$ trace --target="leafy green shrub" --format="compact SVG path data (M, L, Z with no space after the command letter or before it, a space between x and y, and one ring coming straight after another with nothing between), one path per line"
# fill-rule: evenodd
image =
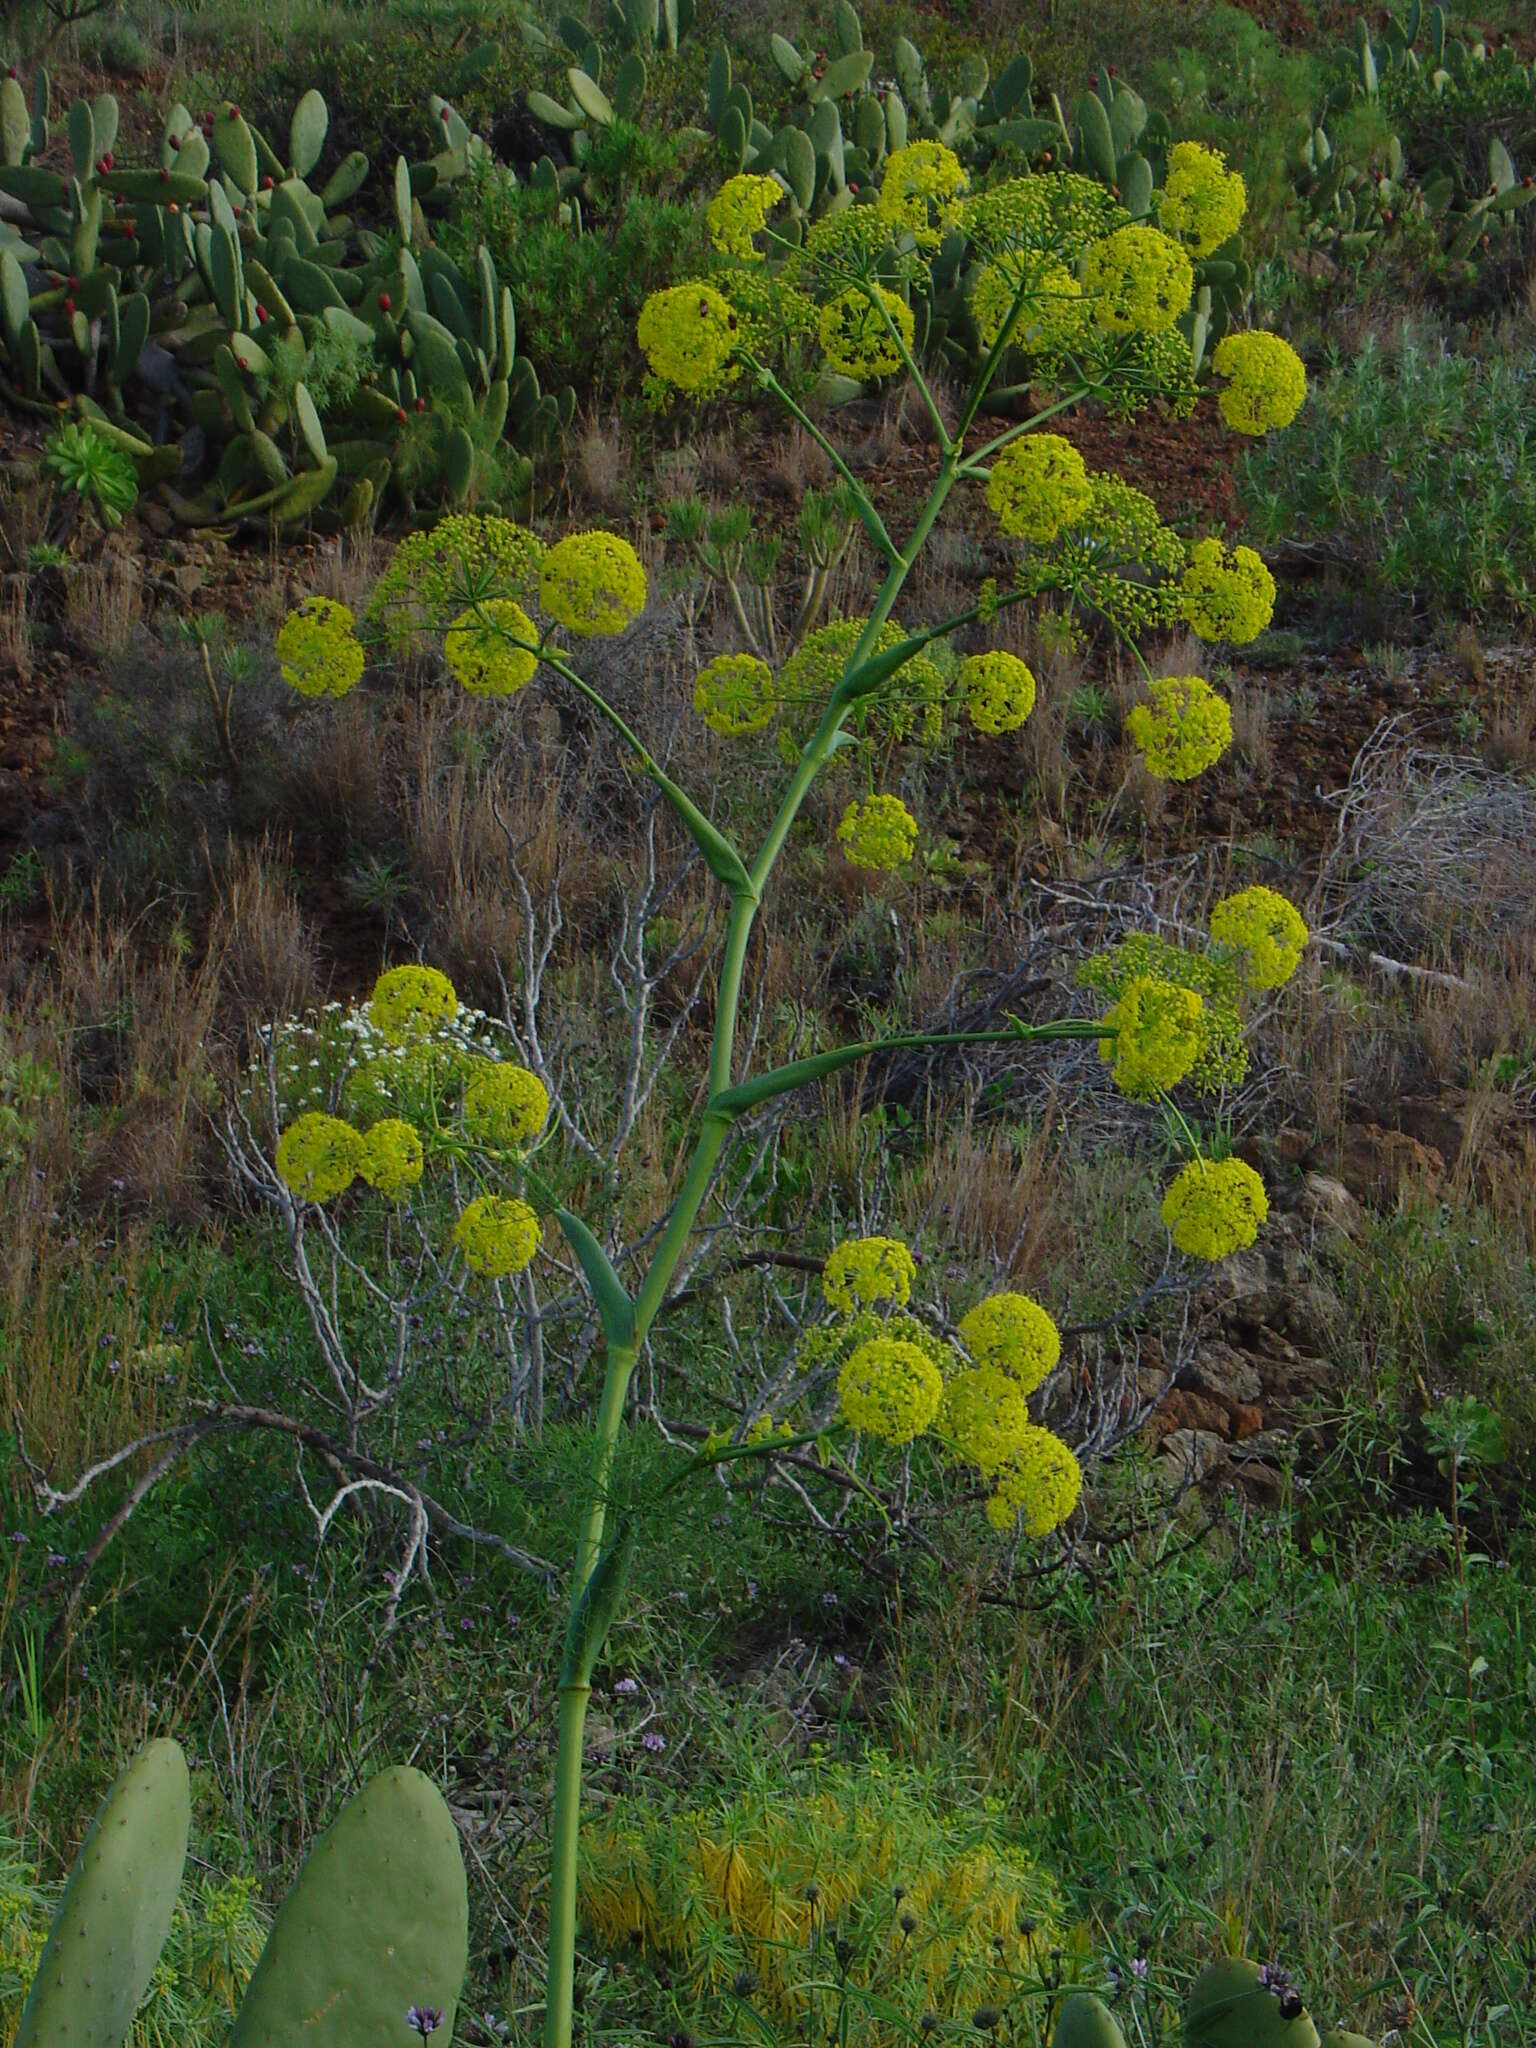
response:
M694 202L649 188L670 179L683 147L617 121L595 138L585 170L585 189L608 202L575 218L548 186L520 184L497 167L483 168L465 199L440 229L439 242L456 260L473 262L475 247L484 242L519 309L523 347L546 384L555 379L609 391L632 390L640 377L633 334L644 298L705 266L709 247L702 211Z
M996 1799L957 1806L928 1778L872 1755L858 1767L818 1764L787 1786L760 1776L734 1796L678 1812L660 1810L653 1794L624 1801L587 1834L581 1884L583 1917L602 1946L620 1954L637 1950L681 1979L677 1987L692 2018L727 2017L739 2000L781 2022L838 2014L847 2040L891 2039L893 2012L912 2029L925 2011L965 2019L980 2005L1006 2001L1017 1977L1034 1974L1060 1928L1057 1887L1010 1836Z
M1377 594L1425 610L1473 618L1504 613L1528 618L1536 607L1536 457L1529 426L1536 400L1536 350L1481 360L1405 330L1393 348L1368 343L1350 363L1334 356L1283 453L1258 446L1247 458L1243 489L1261 535L1273 539L1285 536L1320 546Z
M443 146L431 103L434 93L450 97L473 128L486 128L515 98L523 78L516 41L497 39L505 24L482 7L422 10L417 20L403 20L391 11L382 52L372 16L354 37L315 45L297 38L284 52L265 51L240 90L261 125L282 131L293 103L311 87L319 90L334 110L333 138L344 154L358 149L375 161L392 162L397 154L427 158Z

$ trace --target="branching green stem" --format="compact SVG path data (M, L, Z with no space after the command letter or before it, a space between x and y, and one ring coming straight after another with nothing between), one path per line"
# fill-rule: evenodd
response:
M765 367L756 366L763 387L773 392L830 457L849 488L860 519L888 564L885 580L857 643L794 772L750 869L680 788L671 783L625 720L556 653L534 650L613 726L683 817L717 876L730 887L732 899L716 999L707 1096L684 1178L633 1304L633 1332L609 1341L596 1419L589 1492L580 1527L570 1593L573 1614L599 1567L606 1569L617 1550L605 1550L618 1443L635 1365L703 1208L724 1144L737 1117L765 1101L864 1059L899 1049L1105 1036L1103 1025L1081 1019L1034 1027L1019 1022L997 1031L904 1035L845 1046L736 1084L734 1061L739 1006L752 929L764 891L810 789L835 748L844 723L863 694L879 686L887 656L872 654L909 575L965 464L962 443L1020 312L1016 306L963 413L959 434L949 438L916 363L906 360L941 434L941 469L904 548L897 549L867 493L832 444ZM545 2048L571 2048L583 1736L592 1675L608 1624L573 1631L561 1677L544 2030ZM906 643L909 651L977 615L974 608Z

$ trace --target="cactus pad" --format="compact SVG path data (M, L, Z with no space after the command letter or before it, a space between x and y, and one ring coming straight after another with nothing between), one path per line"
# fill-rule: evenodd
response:
M279 1912L230 2037L229 2048L361 2048L410 2041L405 2015L412 2006L442 2011L432 2048L449 2048L467 1955L467 1895L456 1831L445 1803L432 1782L414 1768L398 1767L382 1771L349 1803L314 1847Z
M1317 2028L1304 2010L1287 2019L1276 1996L1261 1984L1259 1967L1249 1960L1227 1956L1210 1963L1195 1982L1186 2011L1184 2035L1186 2048L1321 2048Z
M120 2048L152 1976L172 1920L181 1883L190 1819L188 1772L183 1752L175 1741L161 1740L147 1744L122 1772L103 1803L76 1860L19 2023L14 2048Z
M1101 1999L1089 1993L1074 1993L1066 1999L1053 2035L1052 2048L1125 2048L1125 2037L1109 2009Z

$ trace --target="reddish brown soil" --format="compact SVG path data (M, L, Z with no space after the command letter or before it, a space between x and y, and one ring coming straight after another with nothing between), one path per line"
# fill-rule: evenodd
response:
M1164 521L1180 530L1220 528L1231 534L1242 526L1235 481L1236 467L1247 445L1242 436L1229 431L1210 405L1202 405L1188 419L1172 419L1157 407L1132 422L1080 415L1067 419L1058 430L1078 447L1090 467L1118 471L1152 496Z

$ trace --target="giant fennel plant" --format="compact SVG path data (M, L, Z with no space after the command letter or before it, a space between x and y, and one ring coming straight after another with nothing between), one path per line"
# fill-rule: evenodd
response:
M1051 423L1086 399L1132 414L1161 396L1189 409L1192 256L1242 214L1242 180L1213 152L1187 147L1151 216L1133 220L1101 185L1066 172L1022 176L973 193L953 152L923 141L889 155L877 190L808 223L777 177L733 176L707 209L719 261L707 278L653 295L637 329L657 401L772 400L825 451L883 577L869 613L812 627L777 669L755 649L719 654L697 674L692 705L717 734L758 746L784 785L760 845L740 845L675 781L584 670L583 647L627 630L647 606L647 574L629 541L610 531L577 532L550 545L514 523L464 512L402 542L360 620L333 599L310 597L282 625L276 647L287 682L314 698L344 695L364 672L368 641L392 656L431 643L467 692L508 698L542 678L585 699L674 811L727 900L707 1079L680 1188L627 1286L595 1229L553 1199L537 1153L557 1138L544 1081L517 1063L443 1053L458 998L447 976L425 964L389 969L369 1006L376 1053L339 1109L307 1109L282 1131L275 1166L301 1202L328 1204L359 1182L388 1204L436 1172L460 1201L446 1253L486 1284L528 1269L551 1222L565 1236L590 1289L606 1343L560 1677L545 2026L547 2048L568 2048L573 2026L583 1734L594 1669L618 1607L638 1525L611 1485L638 1360L701 1220L731 1131L767 1104L892 1048L1096 1040L1118 1086L1136 1098L1163 1097L1185 1080L1241 1070L1241 992L1278 988L1296 967L1308 935L1296 908L1268 888L1248 888L1217 905L1206 951L1132 941L1085 979L1107 1002L1101 1014L849 1043L760 1072L741 1071L738 1019L750 941L786 845L819 778L849 755L868 764L868 788L844 808L835 834L848 863L894 871L912 858L922 827L900 794L875 783L894 743L921 743L958 718L984 736L1013 732L1032 714L1037 681L1005 647L974 646L1005 609L1051 595L1115 632L1140 663L1147 687L1127 726L1152 776L1190 780L1231 744L1231 707L1199 676L1154 674L1139 646L1182 625L1208 641L1245 642L1268 624L1276 587L1256 553L1209 538L1187 547L1130 482L1095 471ZM904 1447L925 1436L980 1475L994 1527L1044 1539L1077 1511L1083 1476L1071 1446L1031 1417L1029 1400L1058 1364L1062 1338L1046 1306L1014 1291L986 1298L945 1338L914 1311L912 1251L896 1238L863 1236L833 1246L823 1276L838 1408L831 1429L793 1423L707 1440L682 1477L844 1434ZM908 379L938 446L937 477L901 538L805 399L816 371L866 387ZM914 567L957 492L981 496L1009 561L961 612L926 625L897 623ZM1241 1159L1203 1157L1194 1144L1161 1209L1175 1246L1210 1261L1254 1241L1268 1207L1261 1177ZM1289 423L1306 393L1302 365L1283 340L1258 332L1229 334L1213 354L1217 401L1229 426L1255 436ZM939 252L957 241L984 356L958 412L945 412L913 346ZM982 417L1001 365L1023 357L1046 401L1024 418Z

